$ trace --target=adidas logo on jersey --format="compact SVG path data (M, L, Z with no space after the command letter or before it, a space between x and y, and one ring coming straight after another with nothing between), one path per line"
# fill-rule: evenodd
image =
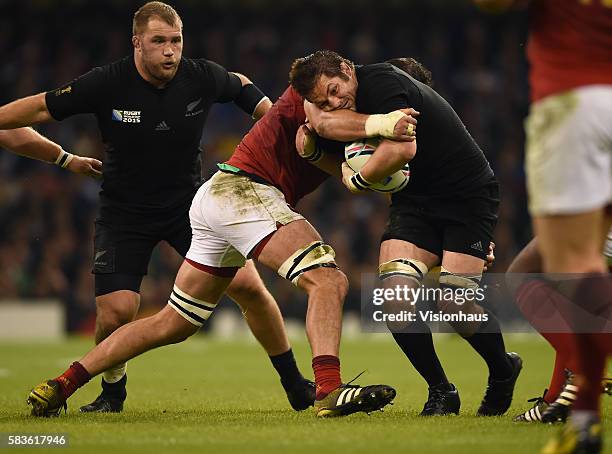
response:
M170 128L165 121L161 121L155 128L155 131L169 131L170 129Z

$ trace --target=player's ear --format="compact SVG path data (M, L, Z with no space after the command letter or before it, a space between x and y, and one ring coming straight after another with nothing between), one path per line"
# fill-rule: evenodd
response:
M135 35L132 36L132 41L134 48L139 50L141 45L141 41L139 36Z
M340 68L343 74L344 74L349 77L349 78L353 76L353 72L352 67L348 64L346 62L342 61L340 64Z

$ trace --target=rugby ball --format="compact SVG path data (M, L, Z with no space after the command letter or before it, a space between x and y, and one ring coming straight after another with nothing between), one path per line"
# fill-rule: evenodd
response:
M369 159L376 149L380 142L380 138L368 138L345 145L345 160L351 169L356 172L359 172ZM405 188L408 183L410 175L410 169L407 162L404 168L385 178L383 181L372 184L369 189L377 192L386 193L392 193L400 191Z

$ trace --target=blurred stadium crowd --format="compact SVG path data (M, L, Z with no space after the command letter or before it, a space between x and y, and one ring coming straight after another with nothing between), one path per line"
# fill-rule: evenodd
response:
M394 57L411 56L424 63L433 73L435 88L451 102L489 159L502 184L502 203L495 237L497 261L494 271L502 272L531 235L524 189L522 121L527 112L528 98L524 52L526 17L519 13L496 17L482 15L465 1L310 1L221 0L172 2L184 20L185 57L205 57L249 76L274 100L286 88L291 60L321 48L334 49L358 63L372 63ZM97 208L98 182L74 176L56 167L22 158L0 149L0 299L57 297L66 303L69 331L86 331L92 327L95 308L91 270L93 222ZM0 0L0 49L4 58L0 70L0 103L57 87L95 66L103 65L131 53L131 18L140 3L117 1ZM331 181L297 206L336 250L339 263L351 280L351 292L346 304L347 310L359 310L361 274L375 272L379 240L386 221L385 200L377 196L353 197L337 182ZM251 120L232 104L213 107L202 142L206 175L212 174L216 162L223 161L248 129ZM85 116L38 127L41 132L74 153L104 159L94 118ZM142 289L142 308L148 313L166 302L180 258L164 244L155 253ZM260 270L285 314L300 316L305 310L302 295L274 274Z

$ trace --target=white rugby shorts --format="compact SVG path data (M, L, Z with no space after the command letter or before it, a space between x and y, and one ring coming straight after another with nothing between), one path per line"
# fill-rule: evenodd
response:
M192 242L186 258L200 264L218 268L243 267L249 254L266 236L277 230L277 224L285 225L304 218L289 207L282 192L275 187L258 183L245 176L217 171L213 177L202 185L194 197L190 210L190 219L192 231Z
M529 198L529 208L532 215L574 214L583 213L607 206L612 203L612 85L592 85L549 96L532 104L525 126L527 139L526 154L526 167Z

